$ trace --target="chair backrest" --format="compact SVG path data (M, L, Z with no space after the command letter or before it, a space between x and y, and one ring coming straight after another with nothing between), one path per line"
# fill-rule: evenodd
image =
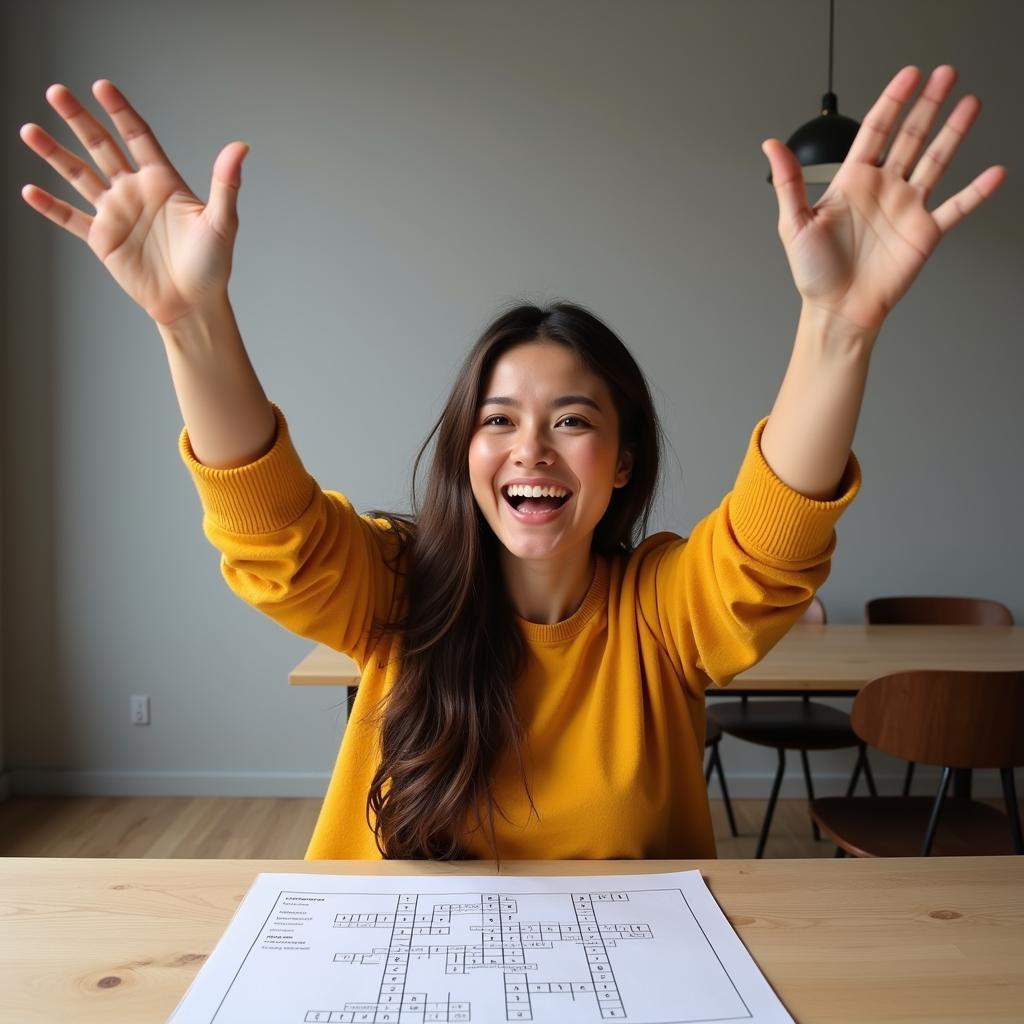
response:
M900 596L871 599L867 602L865 608L865 616L867 624L896 625L1014 625L1014 618L1008 607L997 601L977 598L934 596Z
M813 597L810 605L798 621L807 624L826 624L827 619L825 607L819 598Z
M1024 765L1024 671L961 671L919 670L882 676L867 683L854 700L850 724L859 737L873 747L904 760L956 768L1006 768Z

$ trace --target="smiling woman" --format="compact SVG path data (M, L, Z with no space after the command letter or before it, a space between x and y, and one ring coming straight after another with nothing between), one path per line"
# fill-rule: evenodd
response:
M522 770L520 721L514 687L528 661L520 622L548 625L572 619L593 585L598 556L626 556L643 533L654 500L661 446L660 428L643 374L622 342L596 316L571 303L557 303L546 309L524 304L501 315L485 330L466 358L442 415L421 449L416 469L433 436L438 435L424 503L411 520L375 512L409 537L406 619L380 626L379 635L403 638L403 661L380 721L381 760L370 786L370 799L386 848L416 855L454 856L462 852L467 815L487 806L491 842L496 850L490 789L499 755L513 752Z
M704 691L709 683L723 684L761 658L801 615L828 573L836 521L859 488L859 467L851 454L837 499L820 503L790 490L772 472L759 451L764 419L755 429L734 490L684 538L670 532L645 536L659 474L662 434L644 375L623 342L593 313L566 301L543 308L524 304L501 314L480 336L458 371L448 401L415 460L412 516L378 511L357 515L343 495L319 489L302 468L276 405L277 432L270 452L250 466L219 472L199 465L183 431L181 448L208 511L206 534L224 554L224 577L240 596L294 631L350 654L362 668L360 686L308 856L321 858L620 858L714 856L714 842L703 775ZM257 536L245 522L253 493L279 494L284 504ZM422 505L414 483L432 441L434 445Z

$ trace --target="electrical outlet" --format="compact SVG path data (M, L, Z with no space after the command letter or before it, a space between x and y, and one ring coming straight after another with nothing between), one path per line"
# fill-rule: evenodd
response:
M135 725L150 725L150 700L149 696L143 695L130 696L130 702L131 722Z

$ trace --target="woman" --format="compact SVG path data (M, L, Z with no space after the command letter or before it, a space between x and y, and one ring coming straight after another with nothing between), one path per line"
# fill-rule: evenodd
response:
M685 540L669 532L642 537L658 474L659 430L643 375L619 339L591 313L569 303L514 308L499 316L472 348L434 432L438 437L424 505L413 518L357 513L340 493L322 491L294 453L282 411L268 401L249 363L227 298L244 143L229 143L218 156L206 206L187 188L138 114L109 80L93 86L139 169L65 87L52 85L46 96L90 152L104 178L34 124L22 127L22 138L97 209L92 217L32 185L22 191L30 206L88 243L124 290L151 315L164 342L185 425L180 448L203 502L205 535L222 551L224 577L240 596L291 630L353 655L364 675L307 857L713 857L714 846L703 779L704 687L723 684L761 658L797 620L828 573L836 520L858 491L860 474L851 446L872 350L884 318L911 284L942 235L999 187L1006 169L992 166L931 213L924 204L980 108L974 96L962 99L926 151L921 149L957 74L945 65L934 71L884 157L880 155L921 76L915 67L901 69L872 107L838 175L820 201L809 209L798 162L778 139L764 142L779 203L779 232L803 303L793 355L772 413L755 427L734 488Z

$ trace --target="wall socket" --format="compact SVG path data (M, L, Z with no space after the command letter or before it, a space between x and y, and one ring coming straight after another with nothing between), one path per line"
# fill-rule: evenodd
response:
M150 699L148 695L135 695L130 697L130 711L132 724L137 725L150 725Z

